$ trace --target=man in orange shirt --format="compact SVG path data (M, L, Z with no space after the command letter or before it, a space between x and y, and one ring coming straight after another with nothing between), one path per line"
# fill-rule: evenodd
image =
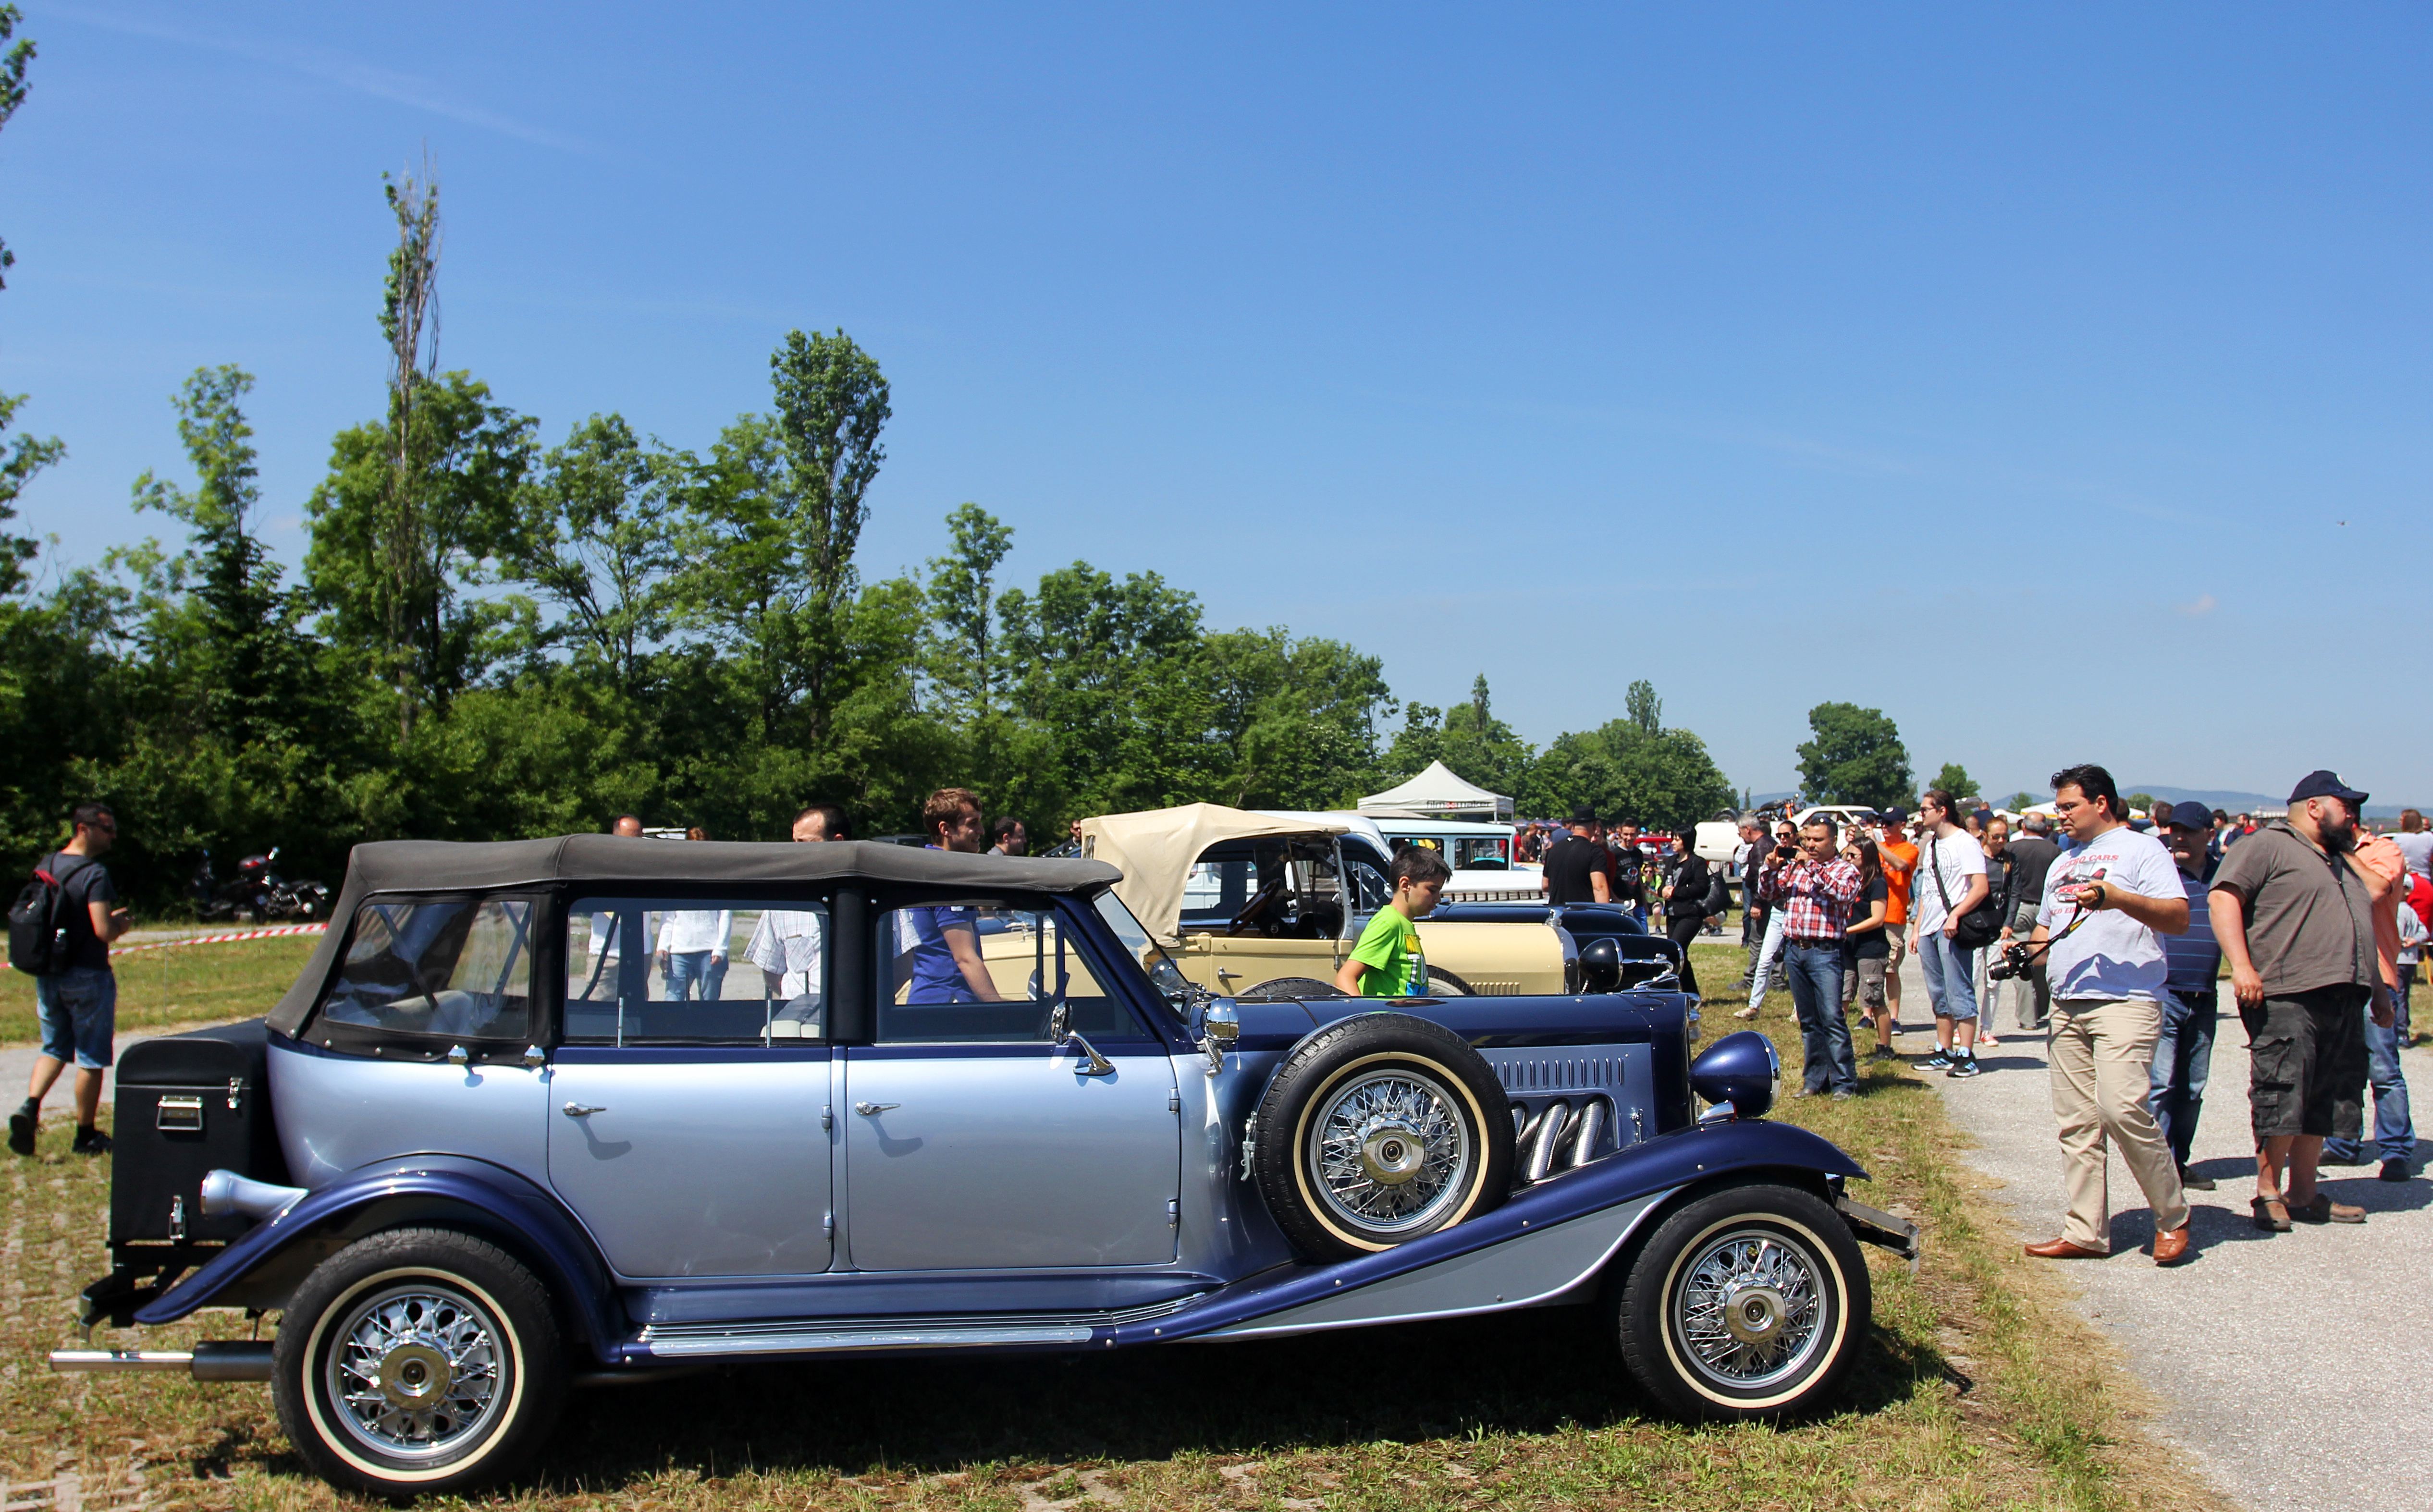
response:
M2374 1137L2380 1158L2379 1179L2402 1183L2411 1179L2414 1140L2408 1094L2398 1051L2410 1033L2399 987L2397 910L2402 905L2402 887L2393 885L2373 902L2372 912L2381 993L2391 1009L2389 1025L2375 1024L2369 1002L2363 1031L2374 1113ZM2355 845L2356 859L2366 869L2396 885L2408 874L2402 847L2389 836L2358 829ZM2323 1140L2322 1164L2351 1165L2368 1164L2362 1141L2335 1136Z
M1896 806L1881 812L1877 822L1880 827L1879 855L1886 883L1887 909L1883 930L1891 950L1886 964L1886 1013L1897 1030L1900 1000L1900 966L1905 954L1904 936L1909 918L1913 878L1920 852L1905 836L1906 811Z

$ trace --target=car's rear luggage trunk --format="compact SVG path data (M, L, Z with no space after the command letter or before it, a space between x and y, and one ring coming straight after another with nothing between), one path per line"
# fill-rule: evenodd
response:
M288 1178L274 1132L266 1081L267 1031L262 1019L137 1042L123 1052L117 1062L110 1244L222 1244L242 1236L256 1221L239 1214L206 1219L200 1212L199 1186L207 1172L222 1167L260 1181L284 1183Z

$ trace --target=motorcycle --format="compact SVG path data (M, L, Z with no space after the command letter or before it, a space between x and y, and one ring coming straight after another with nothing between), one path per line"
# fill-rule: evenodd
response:
M275 845L266 853L246 857L238 865L235 875L224 882L217 880L209 850L205 850L191 884L196 916L203 921L233 920L247 924L288 918L318 919L327 916L331 892L321 881L283 879L272 869L281 850Z

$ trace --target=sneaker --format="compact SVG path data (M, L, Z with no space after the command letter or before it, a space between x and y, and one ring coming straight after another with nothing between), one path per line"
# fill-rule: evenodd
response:
M39 1104L29 1097L9 1119L9 1147L13 1153L22 1156L34 1155L39 1119Z
M1945 1073L1949 1079L1965 1079L1975 1078L1984 1073L1977 1057L1972 1055L1956 1059Z
M80 1127L76 1133L71 1148L73 1153L87 1156L95 1156L108 1153L112 1149L113 1143L110 1135L97 1130Z
M2377 1179L2384 1181L2396 1183L2408 1181L2412 1175L2409 1162L2402 1159L2390 1159L2383 1162L2377 1174Z
M2191 1190L2212 1191L2216 1189L2215 1180L2195 1173L2187 1167L2182 1166L2178 1173L2184 1188Z
M1981 1033L1976 1043L1981 1047L1999 1047L1999 1042L1993 1034Z
M1879 1045L1869 1056L1870 1062L1898 1061L1899 1055L1891 1045Z
M1853 1089L1844 1088L1832 1092L1831 1096L1834 1101L1845 1101L1856 1099L1857 1094Z
M1914 1068L1927 1071L1948 1070L1956 1062L1948 1052L1940 1051L1916 1062Z

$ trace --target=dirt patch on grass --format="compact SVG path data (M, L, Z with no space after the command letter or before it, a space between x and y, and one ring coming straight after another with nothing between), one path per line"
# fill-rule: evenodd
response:
M1858 1100L1786 1102L1782 1114L1836 1140L1874 1172L1858 1196L1925 1223L1929 1244L1919 1270L1873 1249L1876 1336L1833 1414L1780 1426L1690 1427L1655 1415L1583 1309L1559 1309L1268 1342L1175 1346L1107 1355L751 1367L659 1385L577 1392L536 1474L482 1504L552 1509L831 1508L923 1509L1259 1508L1405 1509L1503 1507L2220 1508L2174 1455L2139 1436L2142 1401L2046 1276L2025 1266L1931 1089L1900 1067L1876 1067ZM86 1504L279 1510L355 1504L300 1473L262 1386L201 1386L176 1376L54 1377L39 1355L70 1339L69 1299L102 1268L108 1163L68 1156L62 1129L0 1177L0 1476L18 1487L76 1474ZM142 1334L149 1348L247 1333L237 1314ZM1737 980L1736 952L1700 947L1710 989ZM1770 1022L1795 1086L1797 1036Z

